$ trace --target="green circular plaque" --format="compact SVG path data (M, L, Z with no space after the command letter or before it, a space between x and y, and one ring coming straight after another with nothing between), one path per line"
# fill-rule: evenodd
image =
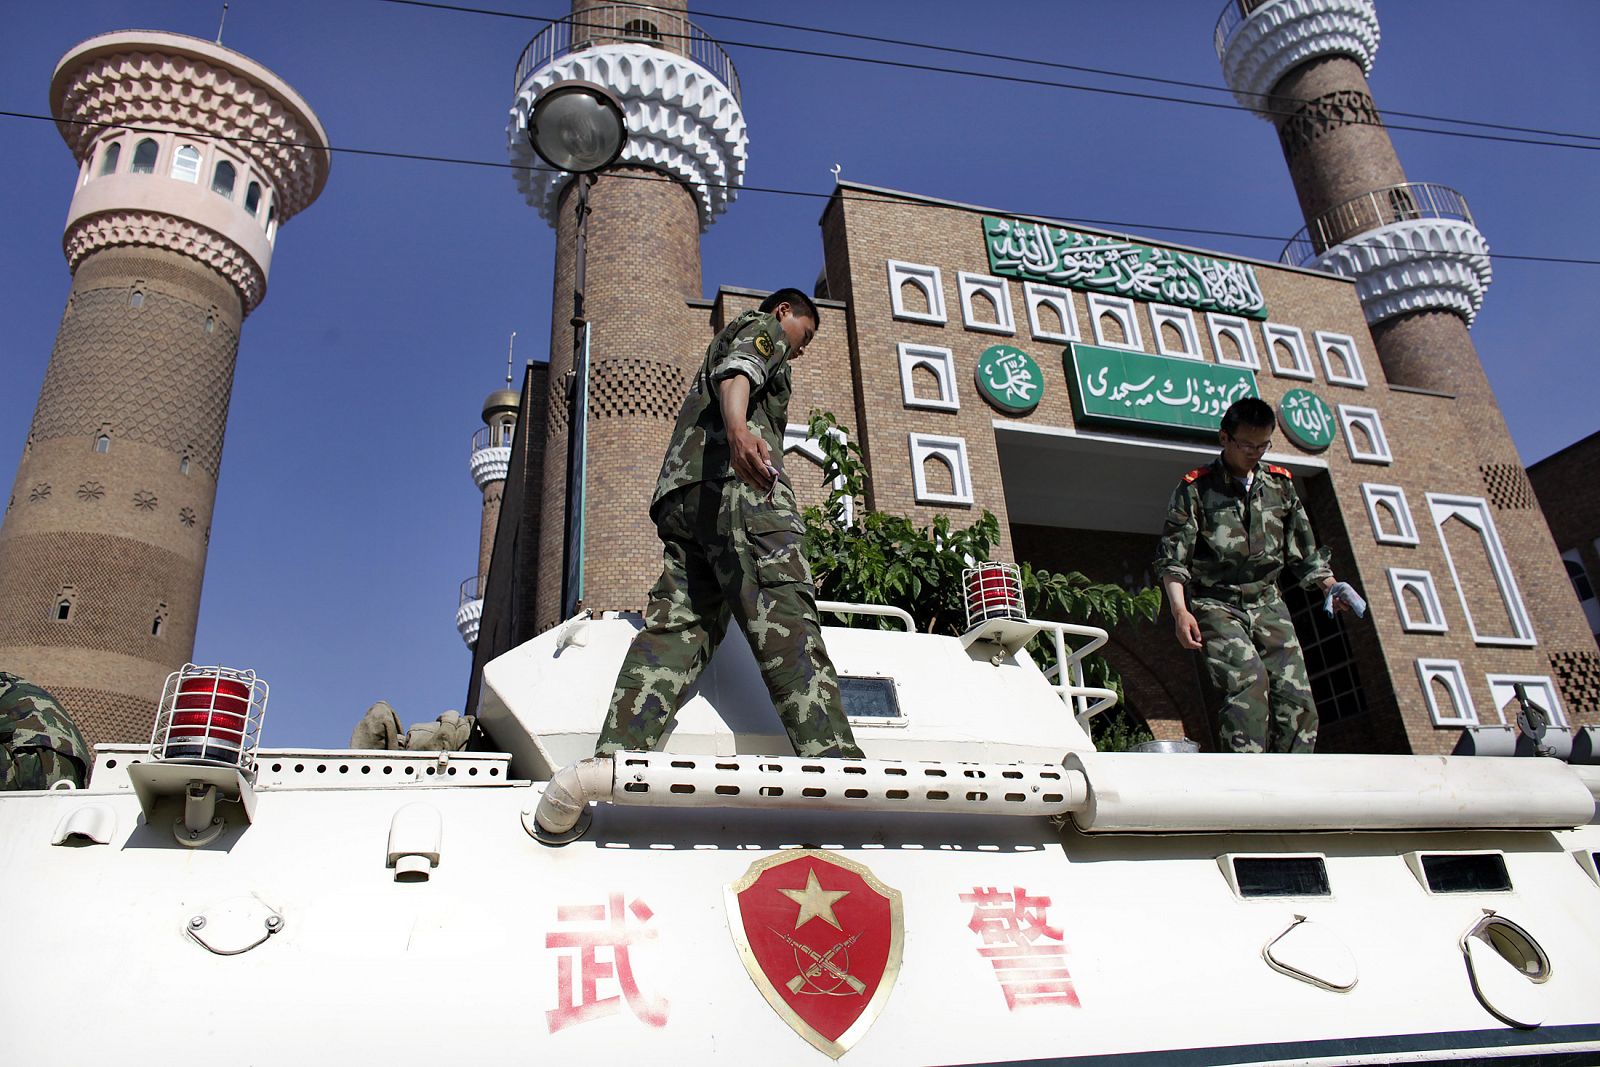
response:
M994 345L984 350L979 356L975 376L979 392L994 407L1007 414L1026 415L1037 407L1044 391L1044 377L1037 363L1022 350L1009 345Z
M1335 416L1329 405L1309 389L1297 388L1287 392L1279 403L1279 419L1285 433L1292 442L1304 450L1318 452L1327 449L1335 438Z

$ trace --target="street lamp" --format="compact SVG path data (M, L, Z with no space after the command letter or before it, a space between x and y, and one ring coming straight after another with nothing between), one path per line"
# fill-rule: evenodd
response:
M573 314L572 320L574 343L572 384L567 396L569 404L565 531L563 546L562 619L575 615L583 598L582 561L588 379L588 325L584 311L584 290L586 278L586 226L589 192L595 173L614 163L628 140L624 109L615 95L602 86L579 80L569 80L552 85L537 98L528 121L528 137L535 152L551 166L576 175L576 221Z

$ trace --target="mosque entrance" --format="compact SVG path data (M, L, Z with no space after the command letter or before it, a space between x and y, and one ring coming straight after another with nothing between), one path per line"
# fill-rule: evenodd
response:
M1061 429L1014 425L996 427L997 446L1016 559L1053 571L1079 571L1093 580L1135 590L1156 583L1151 567L1170 494L1185 472L1215 459L1216 448L1199 441L1163 441ZM1197 656L1178 648L1169 615L1164 608L1156 622L1125 623L1114 628L1105 655L1122 676L1127 711L1161 739L1189 737L1211 751L1216 742L1214 721L1207 711L1213 699L1204 691ZM1351 714L1354 664L1338 630L1320 627L1308 597L1289 601L1308 661L1316 660L1312 687L1327 721ZM1328 492L1324 461L1307 457L1270 454L1267 460L1288 467L1301 481L1321 483L1321 491Z

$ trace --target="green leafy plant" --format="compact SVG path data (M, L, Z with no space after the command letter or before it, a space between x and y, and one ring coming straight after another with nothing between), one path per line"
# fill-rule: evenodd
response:
M865 508L868 473L859 447L830 412L812 411L808 434L822 446L824 481L832 485L826 504L804 509L804 545L821 599L897 606L906 610L931 633L958 635L965 627L963 572L974 561L987 561L1000 536L998 520L986 509L969 527L956 527L942 514L929 526L918 526L908 517ZM1020 571L1026 609L1030 617L1109 628L1136 619L1155 620L1161 596L1154 587L1131 592L1116 585L1094 582L1078 572L1050 572L1022 563ZM1105 734L1108 743L1124 747L1151 738L1141 725L1120 710L1120 705L1096 732ZM1085 684L1113 689L1121 697L1121 679L1103 656L1093 653L1083 661ZM1053 642L1037 638L1028 648L1042 668L1048 670L1055 662ZM845 626L893 627L899 624L882 616L843 617Z

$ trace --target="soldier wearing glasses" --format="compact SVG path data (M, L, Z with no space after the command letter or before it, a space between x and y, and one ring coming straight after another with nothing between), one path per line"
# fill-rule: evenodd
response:
M1185 649L1202 650L1206 675L1224 699L1220 714L1221 749L1236 752L1312 752L1319 724L1302 652L1277 584L1284 568L1299 585L1326 592L1335 584L1326 549L1319 549L1288 469L1259 461L1271 444L1275 421L1270 405L1252 396L1235 402L1223 416L1219 436L1222 452L1211 464L1188 472L1173 493L1154 566L1171 605L1178 643ZM1337 611L1348 605L1335 597Z

